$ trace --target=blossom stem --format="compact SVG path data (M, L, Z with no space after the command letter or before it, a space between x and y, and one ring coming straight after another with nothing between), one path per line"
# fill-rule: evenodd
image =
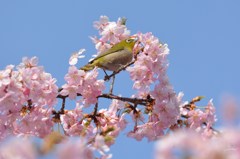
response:
M62 98L62 106L60 111L63 115L64 114L65 104L66 100L66 96L65 98Z

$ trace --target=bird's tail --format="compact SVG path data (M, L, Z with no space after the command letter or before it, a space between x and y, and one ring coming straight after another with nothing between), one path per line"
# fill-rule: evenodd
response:
M89 63L84 66L80 68L80 70L89 71L93 69L94 69L95 65L94 63Z

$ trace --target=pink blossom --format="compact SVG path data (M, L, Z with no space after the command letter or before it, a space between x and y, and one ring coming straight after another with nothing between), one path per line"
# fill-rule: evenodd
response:
M84 136L87 138L93 138L94 136L94 128L91 124L87 124L87 119L84 119L84 115L82 111L82 107L76 107L75 109L71 111L67 111L63 116L62 114L60 118L63 126L63 128L66 134L70 136Z
M88 106L97 102L97 98L96 97L100 95L104 89L105 88L103 80L98 80L97 78L98 74L97 69L87 72L85 72L82 70L77 69L75 66L70 66L69 69L68 74L65 75L65 79L67 83L62 86L63 90L59 93L62 95L67 96L67 94L70 98L71 99L75 99L77 95L77 94L81 94L82 98L83 97L81 101L86 105L84 106Z
M67 83L62 86L63 90L60 93L61 95L66 96L68 95L70 99L75 99L77 95L79 89L79 85L80 86L82 85L84 80L84 76L87 74L82 70L77 69L75 66L70 66L68 72L69 73L65 75L65 79Z
M43 67L37 65L39 60L35 57L29 59L27 58L23 58L23 62L18 66L16 71L13 66L9 66L1 72L6 72L2 74L9 74L8 77L4 75L4 78L8 78L7 81L3 82L4 89L0 88L0 111L2 118L4 122L0 122L0 126L3 130L0 136L2 138L12 134L18 135L19 134L29 134L38 136L42 137L49 133L53 124L50 119L52 107L56 104L56 97L58 93L58 88L56 85L56 80L48 73L44 71ZM38 126L34 125L38 122Z
M217 120L216 116L215 112L216 114L215 108L213 104L212 99L208 102L208 103L205 109L206 115L206 119L205 119L207 123L211 125L212 127Z
M28 139L16 138L12 138L7 141L3 142L0 147L0 158L3 159L36 159L37 157L37 151L33 143Z
M217 121L215 113L215 108L211 99L206 106L202 109L197 108L188 110L185 108L181 108L181 114L182 114L187 117L186 122L187 120L187 127L189 127L191 129L195 130L200 133L203 135L201 136L208 138L214 135L212 128L216 121Z
M20 70L24 68L28 68L35 67L38 65L38 58L35 56L29 59L28 57L23 57L22 59L22 63L21 63L16 67Z
M111 115L112 114L116 115L117 111L124 108L125 104L124 102L119 100L113 99L111 105L109 107L108 111Z
M62 87L62 89L60 93L62 94L60 95L67 96L71 99L74 100L72 99L76 99L78 90L78 86L74 85L72 85L64 84Z
M52 112L52 110L50 109L42 109L41 107L35 106L37 107L32 108L29 113L28 113L18 120L13 123L14 129L14 133L19 134L25 135L30 135L40 137L42 138L51 133L54 124L51 118Z
M200 159L211 158L232 158L236 159L240 157L240 153L239 152L240 148L239 131L237 130L229 130L224 132L220 135L213 138L202 138L201 134L198 133L194 131L188 130L186 131L179 131L169 135L164 138L163 138L157 142L156 146L155 157L157 159L161 159L170 158L168 159L177 158L196 158Z
M167 68L168 64L166 57L169 51L166 44L164 45L159 42L159 40L150 33L142 34L140 33L135 36L138 36L139 40L144 46L144 50L138 54L137 59L137 60L132 67L127 68L127 70L130 74L131 79L134 81L134 88L138 90L149 90L151 84L155 83L159 79L165 78L166 74L165 72Z
M204 116L205 115L204 112L199 109L195 110L192 110L188 112L188 116L189 116L187 120L190 125L190 128L195 128L195 129L201 126L202 126L204 119L203 115Z
M0 88L1 88L9 84L10 84L11 81L10 76L10 75L13 70L14 66L12 65L8 65L5 70L1 70L0 73Z
M68 71L68 75L67 73L64 78L68 84L72 84L75 85L80 84L80 86L83 82L83 79L82 78L86 75L85 71L77 69L78 68L74 66L70 66Z
M79 51L72 54L69 60L69 64L72 65L78 64L77 63L79 58L83 58L86 56L81 54L83 54L83 52L87 51L84 49L80 49Z
M154 108L153 110L154 114L157 114L160 120L164 126L166 128L176 123L176 122L179 117L180 109L179 111L179 106L180 106L182 101L181 101L183 94L181 93L180 92L177 96L175 93L171 85L170 84L166 85L160 83L156 85L153 92L152 93L153 98L156 100L155 103L156 104L152 107Z
M107 16L100 16L100 17L99 21L95 21L93 26L98 30L99 30L100 33L103 31L105 26L108 25L109 19Z
M106 152L108 152L110 150L108 146L108 145L105 144L105 140L103 136L99 135L98 134L95 138L95 140L92 146L93 149L98 151L102 156L108 156L108 158L111 158L111 155L107 155Z
M152 141L156 140L163 135L164 135L163 129L164 129L161 124L160 122L147 122L147 123L142 125L138 125L135 129L135 130L128 133L128 137L130 137L134 138L139 141L140 141L145 137L149 140L147 141Z
M30 59L25 58L23 59L23 63L18 66L19 71L22 76L21 77L19 82L23 83L23 88L22 88L25 92L25 96L26 100L32 99L32 103L36 103L38 105L48 106L50 107L56 104L56 97L58 93L58 88L55 83L56 83L56 79L52 78L51 74L44 72L44 71L43 67L39 66L37 66L37 61L38 61L36 57L34 57Z
M95 47L99 54L100 53L101 53L112 47L112 45L101 40L96 37L90 37L92 41L95 45Z
M15 121L18 116L19 115L12 114L10 115L1 115L0 118L0 141L11 135L13 135L13 127L12 123Z
M100 95L104 89L104 81L102 80L97 80L98 73L96 69L93 70L88 72L85 72L82 70L77 69L75 66L70 66L69 69L68 74L64 76L67 83L62 86L63 89L62 90L60 93L60 94L65 96L69 95L70 99L75 99L77 95L77 94L81 94L83 98L82 101L85 105L86 106L88 106L97 102L97 98L96 97Z
M91 104L93 104L97 102L97 98L96 97L100 95L105 88L104 84L104 80L97 80L98 73L97 69L92 70L94 71L87 72L86 76L84 78L83 88L80 88L80 92L83 97L83 103L87 106Z
M168 66L167 56L169 52L167 45L160 43L159 39L153 36L152 33L148 33L144 34L140 33L136 35L144 46L142 51L142 46L138 45L133 50L141 50L137 56L137 59L132 67L128 67L127 70L130 74L130 76L134 83L133 88L137 90L137 94L133 96L141 98L146 98L150 95L155 101L151 108L152 110L148 113L149 119L145 120L145 124L141 125L138 124L136 128L127 135L133 137L140 141L143 137L147 137L150 140L155 140L164 134L163 132L176 123L180 116L180 112L179 107L181 103L182 94L177 95L169 81L168 77L166 73ZM159 131L151 131L154 129ZM153 89L151 92L151 87Z
M118 136L121 131L124 130L127 124L127 122L124 118L124 114L123 114L120 116L117 115L117 111L116 107L118 107L123 103L119 102L113 101L109 108L110 109L103 109L99 110L99 117L97 117L101 132L109 132L105 135L109 138L112 138L112 140L110 140L105 144L110 145L111 145L114 143L114 139Z
M108 18L105 16L101 16L99 22L95 22L94 26L98 29L101 36L100 40L106 42L110 41L111 43L115 43L119 42L120 39L123 39L129 36L131 31L127 30L126 26L122 24L119 22L109 22ZM121 21L121 19L118 20Z
M80 159L78 158L87 159L92 159L94 158L93 153L93 151L87 146L87 142L83 139L75 138L69 138L69 139L60 145L59 146L57 150L57 154L59 159L67 159L65 158L74 159Z
M121 18L120 20L119 18L118 22L111 22L107 16L101 16L99 21L94 22L94 27L98 30L101 37L98 39L97 37L93 37L91 38L95 44L96 48L97 49L99 53L104 51L109 48L113 45L130 36L130 32L122 22Z
M96 120L92 120L90 117L88 118L85 113L84 115L82 110L83 106L81 106L77 105L75 109L71 111L67 111L64 115L61 115L61 123L63 124L63 128L65 133L70 136L83 136L89 141L94 141L91 145L92 150L96 150L100 153L102 158L110 158L111 156L110 154L106 154L109 150L109 146L114 143L114 139L119 135L120 131L124 129L126 125L126 120L122 117L119 118L117 115L117 111L116 109L112 109L112 105L108 110L104 109L102 109L98 111L98 115L96 115ZM100 133L104 134L104 136L96 135L96 134ZM114 106L118 106L117 102L114 102ZM105 141L105 138L109 139Z

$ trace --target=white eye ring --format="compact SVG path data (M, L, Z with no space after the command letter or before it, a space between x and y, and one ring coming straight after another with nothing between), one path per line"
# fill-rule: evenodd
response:
M133 40L131 39L126 39L126 42L129 43Z

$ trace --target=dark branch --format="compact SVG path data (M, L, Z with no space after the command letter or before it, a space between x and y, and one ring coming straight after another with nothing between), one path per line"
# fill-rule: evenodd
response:
M62 98L62 106L60 110L60 111L63 115L64 113L65 106L66 98Z
M98 97L98 98L102 98L113 99L121 100L121 101L133 103L135 105L143 105L145 106L149 104L150 103L154 102L154 99L150 98L145 99L135 98L122 97L110 94L103 94L99 96Z
M110 94L104 94L100 95L96 98L100 98L115 99L120 100L125 102L129 102L135 105L142 105L147 106L149 104L154 102L154 99L149 96L146 99L136 98L121 97L116 95ZM64 96L59 94L57 97L58 98L64 99L63 100L62 107L64 110L65 106L65 98L69 97L68 96ZM77 94L77 96L81 96L81 94ZM61 90L62 90L62 88L58 89Z

